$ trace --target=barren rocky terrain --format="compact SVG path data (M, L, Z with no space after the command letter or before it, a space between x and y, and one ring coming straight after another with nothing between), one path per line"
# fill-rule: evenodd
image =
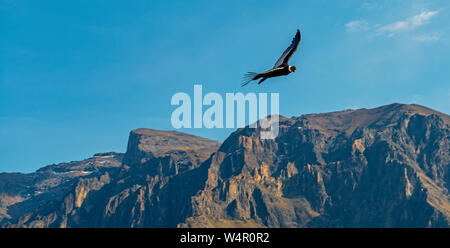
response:
M82 161L46 166L31 174L11 173L0 173L0 225L4 227L450 227L449 175L450 149L450 116L419 105L392 104L372 109L360 109L321 114L312 114L289 118L280 116L280 135L274 140L260 140L259 129L244 128L236 130L222 143L179 132L139 129L131 131L126 153L101 153Z

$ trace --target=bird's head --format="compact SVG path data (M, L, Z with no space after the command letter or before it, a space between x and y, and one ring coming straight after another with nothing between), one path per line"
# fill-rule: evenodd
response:
M297 68L295 67L297 66L289 66L289 71L291 72L295 72Z

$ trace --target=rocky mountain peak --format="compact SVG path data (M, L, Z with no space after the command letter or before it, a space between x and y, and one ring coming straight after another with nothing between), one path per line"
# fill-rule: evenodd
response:
M198 161L204 161L220 146L220 142L180 132L176 131L165 131L142 128L140 128L130 132L130 134L127 149L124 159L124 164L129 165L138 164L154 158L169 156L174 154L187 155L194 153L198 157Z
M425 116L434 115L440 117L448 126L450 123L450 119L448 115L439 112L416 104L403 104L395 103L371 109L361 109L340 111L320 114L309 114L298 117L292 117L300 127L303 124L310 128L319 130L325 134L330 135L335 135L341 132L345 132L345 134L350 135L358 128L360 129L374 127L388 127L393 125L397 125L402 118L405 119L413 115L417 114Z
M251 222L255 225L295 227L308 226L364 226L368 227L395 226L448 226L450 219L449 187L450 183L449 162L449 136L448 115L417 105L393 104L371 109L348 110L322 114L311 114L290 118L280 117L280 134L275 140L261 140L257 129L244 128L236 131L225 141L217 153L211 158L207 185L195 199L201 208L184 225L191 226L209 226L226 225L245 226ZM204 209L215 209L215 214L206 219ZM427 209L426 214L418 209Z
M85 160L48 166L31 174L0 173L0 224L5 226L62 227L313 227L450 227L450 221L450 153L450 139L449 116L419 105L392 104L376 108L349 110L320 114L310 114L289 118L279 116L279 135L273 140L260 139L259 129L241 128L232 133L223 143L179 132L138 129L131 131L126 154L102 153Z

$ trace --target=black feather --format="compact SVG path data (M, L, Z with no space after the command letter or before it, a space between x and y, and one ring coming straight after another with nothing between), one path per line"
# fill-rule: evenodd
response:
M242 87L248 84L253 80L255 80L257 75L259 74L254 72L253 72L250 72L246 73L243 77L243 81L241 85L241 87Z

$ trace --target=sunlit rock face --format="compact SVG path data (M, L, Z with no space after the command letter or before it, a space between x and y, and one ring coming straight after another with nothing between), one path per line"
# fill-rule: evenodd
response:
M450 219L449 187L450 183L449 169L449 127L450 119L448 115L417 105L392 104L373 109L350 110L288 118L280 116L280 135L274 140L260 139L260 129L245 128L236 130L222 143L178 132L140 129L131 131L126 154L108 153L98 154L87 160L48 166L30 174L0 173L0 225L10 227L264 227L449 227Z
M448 227L450 219L449 188L449 116L417 105L394 104L372 109L353 110L280 119L280 135L274 140L260 140L258 130L246 128L238 130L232 134L212 157L208 165L208 178L204 189L194 197L194 214L180 226L247 226L292 227Z
M5 173L0 175L4 183L0 180L2 207L0 223L6 227L116 227L175 226L191 213L190 197L200 189L204 181L198 176L202 170L194 170L221 146L219 142L179 132L144 129L130 131L129 143L126 154L110 153L99 153L86 160L48 166L30 174Z

